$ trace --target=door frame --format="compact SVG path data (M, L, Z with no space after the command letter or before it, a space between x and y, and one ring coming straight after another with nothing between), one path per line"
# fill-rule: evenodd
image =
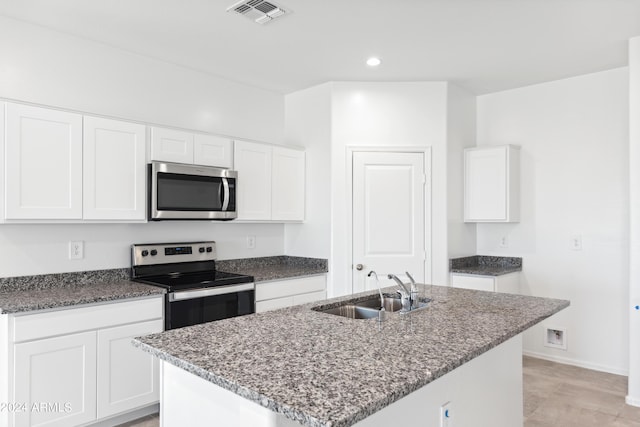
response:
M423 155L426 180L424 187L424 219L425 241L424 279L426 283L432 283L432 231L431 227L432 223L432 180L431 147L391 146L347 146L346 158L347 168L347 223L347 235L349 235L347 252L350 266L349 279L349 287L352 294L354 290L353 273L353 180L353 157L355 152L378 152L401 153L418 153Z

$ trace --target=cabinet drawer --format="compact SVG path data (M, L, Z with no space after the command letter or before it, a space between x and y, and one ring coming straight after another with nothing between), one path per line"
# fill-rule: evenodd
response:
M256 301L260 301L313 292L324 291L326 287L325 275L317 275L308 277L258 283L256 285Z
M82 331L91 330L147 320L163 318L163 296L125 302L109 303L78 308L64 309L37 314L15 315L13 323L14 342L33 340L56 335L69 334Z
M474 290L489 291L495 291L495 279L492 277L481 276L461 275L453 274L451 278L451 283L452 287L470 289Z
M275 310L280 308L289 307L294 305L293 297L284 297L282 298L271 299L266 301L260 301L256 302L256 313L261 313L266 311Z
M303 304L320 300L326 299L326 290L314 292L298 295L293 296L293 305Z

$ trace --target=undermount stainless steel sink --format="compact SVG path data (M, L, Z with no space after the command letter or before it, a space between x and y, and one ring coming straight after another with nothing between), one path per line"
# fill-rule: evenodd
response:
M384 307L385 311L391 312L400 311L402 308L402 302L400 298L390 297L384 297ZM381 310L380 297L376 295L372 298L355 303L353 304L357 306L371 308L377 310Z
M379 296L376 295L369 298L355 302L347 301L342 305L330 308L314 307L312 309L319 312L336 315L353 319L365 319L378 318L382 321L382 316L380 316L381 305ZM430 299L422 299L417 302L416 306L409 311L402 311L402 303L401 298L389 296L394 294L385 294L384 301L384 308L386 313L401 313L399 314L409 313L427 306Z
M337 315L353 319L364 319L377 318L379 315L379 309L364 307L352 304L347 304L340 306L334 308L322 310L317 310L325 313Z

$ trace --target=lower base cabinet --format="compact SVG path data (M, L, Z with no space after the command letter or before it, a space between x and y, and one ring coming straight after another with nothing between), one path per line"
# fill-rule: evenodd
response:
M520 288L520 272L515 272L497 276L487 276L472 274L451 273L451 287L485 291L517 294L521 293Z
M95 420L96 408L95 392L96 382L96 332L87 332L17 344L14 348L14 362L15 403L22 406L14 414L14 427L33 426L64 427L83 424Z
M326 297L326 274L317 275L290 279L256 283L256 312L258 313L315 301L325 299Z
M9 326L5 329L9 339L4 348L9 357L8 365L14 368L7 371L10 382L0 381L0 387L8 387L0 393L9 397L8 401L19 405L4 422L0 413L0 427L7 421L10 427L36 426L63 427L79 426L104 421L157 403L159 399L159 368L157 359L130 344L133 337L163 331L163 297L149 298L38 313L9 316L9 321L0 323ZM0 362L3 350L0 344Z
M156 320L101 330L97 332L97 418L101 419L158 401L158 385L159 379L157 358L153 357L130 344L133 337L145 335L163 330L163 320Z

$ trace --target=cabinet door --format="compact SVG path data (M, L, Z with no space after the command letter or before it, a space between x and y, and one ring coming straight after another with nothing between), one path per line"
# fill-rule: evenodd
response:
M23 343L14 345L14 401L27 404L27 411L14 413L14 427L31 426L64 427L86 423L96 419L95 391L96 383L96 332L87 332Z
M160 161L181 163L192 164L194 160L193 148L194 140L193 134L186 132L169 129L155 127L151 129L151 143L150 160L155 161Z
M238 219L251 220L271 220L271 202L272 148L268 145L239 141L234 141L234 167L238 172L236 200L238 212Z
M6 103L6 130L5 165L6 169L5 196L5 210L7 219L82 219L82 115L19 104Z
M465 165L465 207L466 221L507 221L507 164L506 147L498 147L496 148L470 150L466 152Z
M200 165L213 166L224 168L232 168L233 162L233 144L231 140L224 138L211 135L194 134L194 164Z
M84 166L83 213L84 219L101 220L142 220L146 219L145 186L145 125L84 116L83 161Z
M302 151L280 147L273 147L272 168L272 220L296 220L300 221L304 220L305 206L305 153Z
M163 320L158 320L132 324L98 331L97 346L98 373L97 392L97 414L99 419L154 403L159 400L158 375L158 364L156 358L131 345L131 338L152 333L163 331Z

